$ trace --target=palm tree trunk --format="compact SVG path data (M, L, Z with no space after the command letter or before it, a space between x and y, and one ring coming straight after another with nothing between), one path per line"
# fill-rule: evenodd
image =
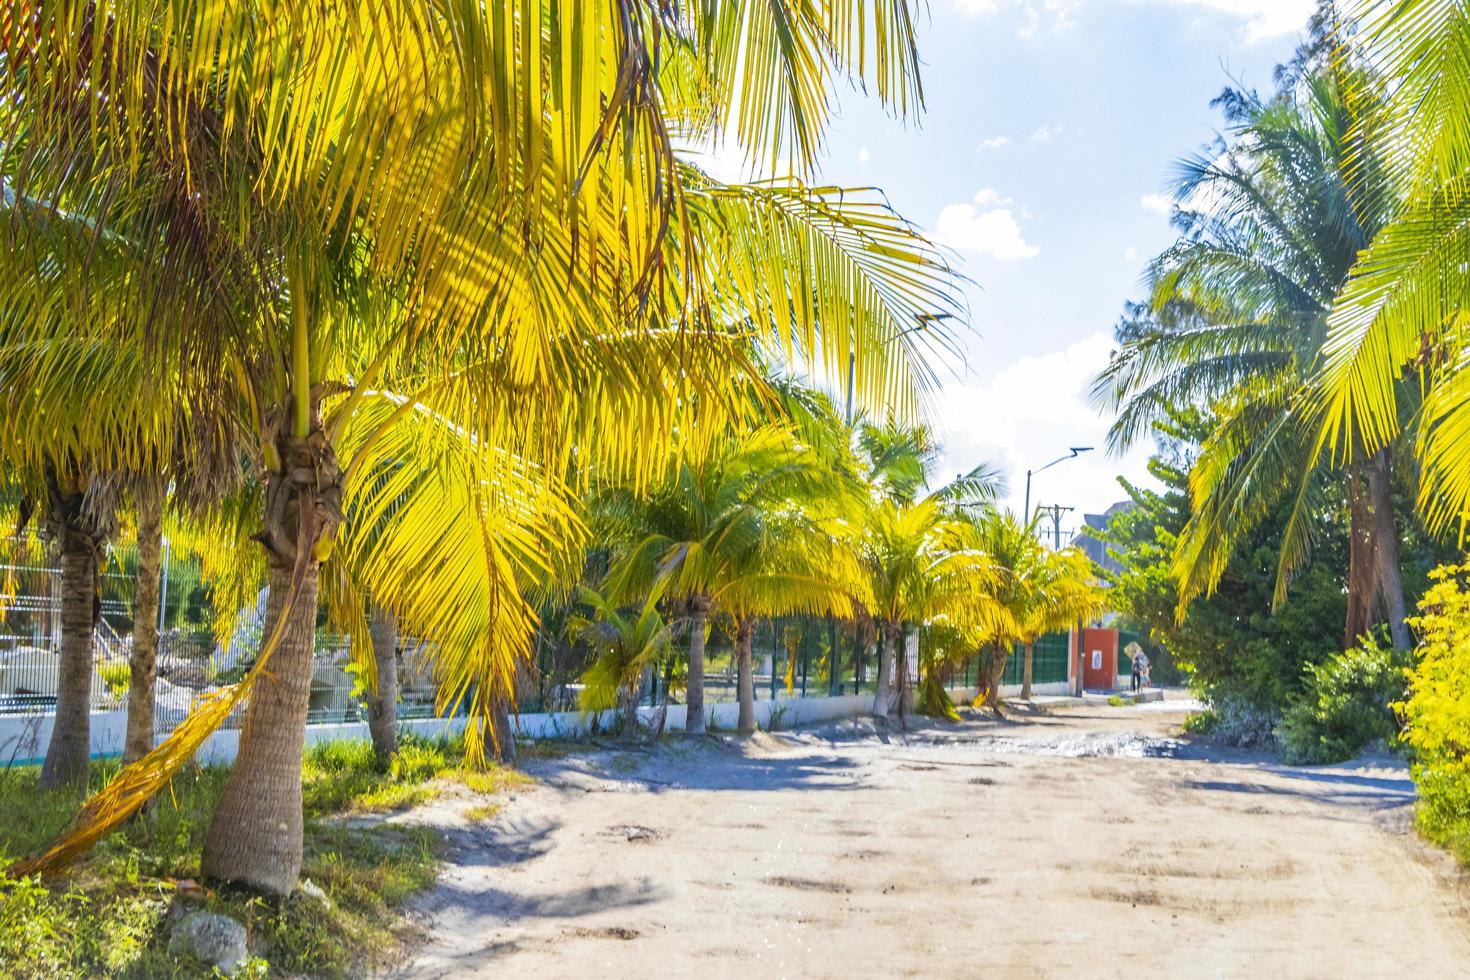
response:
M752 644L754 629L753 620L742 619L737 627L735 643L738 675L738 696L739 708L737 731L738 735L747 736L753 734L756 729L754 702L754 687L752 663Z
M341 520L341 478L333 451L317 422L304 438L280 437L277 441L282 466L267 477L264 529L258 536L266 548L269 592L263 636L272 637L281 626L280 641L252 693L235 760L208 831L200 861L203 876L282 896L293 891L303 859L303 828L301 766L312 675L319 568L317 545ZM299 557L301 577L296 597L287 610Z
M302 860L303 832L301 769L312 672L319 562L310 557L300 590L289 612L282 608L292 589L293 566L273 554L269 562L269 590L263 636L272 637L284 611L288 616L280 642L269 662L269 670L257 681L251 696L237 755L205 840L201 866L206 878L238 884L271 894L288 895L296 884Z
M376 682L368 697L368 722L372 743L377 754L385 759L395 754L397 749L397 723L396 708L398 692L396 651L398 635L396 617L392 612L374 603L369 612L369 629L376 674Z
M81 513L81 495L76 495L59 503L67 513L59 534L61 549L61 637L57 698L53 727L39 782L40 788L85 787L90 753L90 717L94 638L100 607L98 588L99 541L86 529L86 520Z
M987 703L997 717L1003 716L1001 698L999 691L1003 677L1005 662L1007 654L1004 644L996 643L993 647L990 663L988 668L987 687L988 694Z
M493 757L497 762L508 765L513 764L516 760L516 749L515 736L510 719L510 702L504 698L497 698L492 705L490 722L493 735L490 744Z
M685 732L699 734L705 732L704 683L704 660L706 623L710 602L705 596L695 596L689 602L690 615L689 658L686 688L686 715Z
M1400 544L1394 516L1391 455L1389 448L1384 448L1370 461L1367 480L1369 500L1372 513L1372 525L1374 568L1377 589L1388 624L1393 648L1407 650L1412 644L1405 618L1406 612L1400 565Z
M889 715L891 697L890 678L894 657L894 640L897 632L885 620L881 625L881 644L879 650L879 659L876 683L877 687L873 707L874 718L886 723Z
M641 675L631 683L623 686L620 693L622 721L622 738L630 742L636 740L638 729L638 705L642 679Z
M910 680L907 637L901 626L895 628L896 635L895 642L896 676L897 688L897 705L901 730L906 731L908 718L914 713L914 687Z
M1372 625L1375 585L1374 540L1368 481L1357 466L1348 472L1349 538L1349 562L1347 588L1347 607L1342 648L1347 649L1355 646Z
M135 493L138 515L137 558L137 579L127 712L127 722L123 760L125 764L139 760L152 749L154 735L156 670L162 566L162 522L165 493L162 478L156 476L139 483Z
M1034 643L1029 642L1024 645L1023 662L1023 679L1022 683L1021 700L1030 701L1032 697L1034 657Z

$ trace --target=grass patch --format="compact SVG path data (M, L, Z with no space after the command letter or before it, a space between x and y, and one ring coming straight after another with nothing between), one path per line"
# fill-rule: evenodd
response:
M366 741L343 741L318 744L308 749L303 764L303 800L308 817L344 813L372 813L406 809L434 798L440 791L431 782L458 764L463 755L462 744L449 739L427 740L406 736L400 740L398 752L391 761L381 760Z
M1113 695L1108 698L1107 702L1110 706L1117 707L1127 706L1130 702L1121 696Z
M392 963L419 931L401 912L406 899L432 885L438 868L437 835L426 827L348 827L330 817L402 809L432 798L453 781L481 794L498 794L532 782L518 771L496 767L481 772L464 768L462 742L451 739L428 740L409 736L390 764L376 758L367 742L326 743L309 749L302 769L306 822L303 874L326 892L328 905L299 892L283 900L197 889L200 848L229 771L225 768L191 766L182 771L144 813L98 845L63 878L15 881L0 874L0 976L60 978L107 976L134 977L211 977L213 969L167 952L171 907L203 908L229 915L246 925L257 958L240 971L243 976L355 977ZM39 792L37 766L0 770L0 867L37 851L70 825L79 801L71 792ZM119 769L116 761L92 765L90 790L99 789ZM477 819L490 819L500 806L490 800L476 807Z
M464 815L471 823L483 823L493 819L502 811L502 806L497 803L491 803L474 806L464 811Z

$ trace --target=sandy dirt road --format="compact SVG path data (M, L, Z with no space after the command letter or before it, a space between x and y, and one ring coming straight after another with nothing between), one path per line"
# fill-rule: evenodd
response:
M1369 760L1345 767L1301 769L1175 737L1183 714L1165 707L1081 708L999 724L977 720L878 740L860 724L728 746L707 740L644 751L595 753L528 765L541 781L487 822L472 824L445 806L436 815L451 843L451 863L441 883L421 904L433 937L403 977L603 976L796 977L936 974L1009 977L1470 977L1470 913L1450 861L1420 845L1408 830L1412 784L1392 760Z

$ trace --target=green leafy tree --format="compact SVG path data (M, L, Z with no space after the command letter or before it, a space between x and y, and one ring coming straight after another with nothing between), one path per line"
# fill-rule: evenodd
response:
M1233 556L1215 591L1180 610L1173 560L1178 538L1191 518L1188 478L1193 455L1212 429L1210 421L1197 412L1182 411L1170 422L1154 423L1161 449L1149 462L1149 471L1164 489L1158 491L1123 483L1134 505L1116 515L1103 533L1109 552L1123 567L1109 576L1109 605L1144 627L1153 640L1165 646L1192 686L1231 725L1244 724L1244 738L1268 738L1288 698L1300 689L1305 665L1320 662L1337 648L1331 637L1345 610L1343 582L1334 571L1347 546L1333 514L1324 515L1319 559L1298 577L1293 602L1273 613L1269 604L1274 587L1277 535L1286 517L1278 512L1256 529Z
M1342 645L1352 647L1376 620L1387 621L1396 646L1408 647L1399 535L1394 508L1394 446L1381 446L1344 467L1318 455L1308 405L1312 380L1321 365L1327 318L1355 260L1386 220L1393 201L1372 138L1383 117L1384 83L1331 37L1336 21L1326 12L1314 22L1314 39L1283 73L1282 87L1268 100L1248 91L1228 89L1217 99L1230 127L1229 139L1180 164L1175 215L1181 238L1150 265L1148 305L1132 309L1119 329L1120 349L1096 384L1099 398L1120 411L1109 438L1119 448L1148 433L1149 424L1188 404L1209 413L1215 425L1191 463L1191 519L1179 536L1176 560L1180 600L1187 603L1215 588L1234 554L1268 518L1284 512L1273 605L1284 603L1291 578L1309 561L1322 536L1321 511L1345 490L1349 503L1348 596Z

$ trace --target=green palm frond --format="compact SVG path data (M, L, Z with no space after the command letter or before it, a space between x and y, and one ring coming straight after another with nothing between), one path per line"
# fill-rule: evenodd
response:
M344 489L346 517L335 553L356 588L393 612L403 633L416 639L439 684L437 707L442 713L470 697L476 720L487 717L493 704L513 702L517 664L528 659L538 619L528 598L570 588L580 567L587 534L574 496L542 467L475 443L425 405L398 416L402 400L384 393L361 402L354 423L343 434L348 448L369 434L375 437L360 468ZM480 752L484 732L475 724L466 745L471 754Z

